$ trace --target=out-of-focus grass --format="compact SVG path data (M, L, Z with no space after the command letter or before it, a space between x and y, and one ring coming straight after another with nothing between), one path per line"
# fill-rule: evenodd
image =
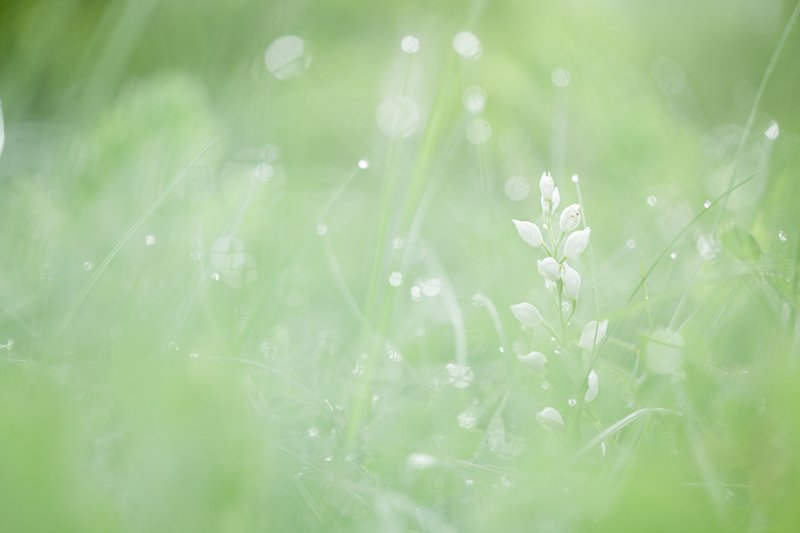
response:
M800 412L797 317L800 220L798 216L798 29L790 33L759 105L736 182L756 176L731 195L705 262L697 241L711 231L721 203L703 207L726 192L739 140L768 61L795 6L778 0L654 4L628 1L343 3L31 0L0 5L0 83L6 140L0 158L0 339L10 339L0 361L0 531L795 531L798 523ZM559 354L548 333L521 329L507 306L529 300L557 324L532 252L519 238L510 219L541 221L537 184L543 170L552 170L565 206L579 200L570 176L578 173L597 266L600 318L619 323L595 364L601 391L575 424L578 389L569 361L585 369L586 354ZM215 136L220 139L121 248L46 353L69 309L111 249ZM295 80L278 80L264 65L264 50L283 34L302 37L312 60ZM389 139L376 125L376 111L385 98L404 94L418 104L420 124L406 139ZM484 87L491 138L476 146L464 134L473 117L462 105L463 91L472 84ZM570 263L584 278L570 337L596 316L598 302L587 254ZM681 329L681 366L667 376L652 372L648 360L664 353L647 317L656 329ZM453 50L452 39L462 29L476 33L484 49L479 61L464 60ZM535 349L548 355L547 381L525 372L514 356ZM536 423L536 412L555 407L574 431L552 435ZM454 387L448 367L464 354L473 379L466 388ZM583 448L612 424L650 407L598 446ZM504 187L511 176L526 178L531 193L515 202ZM666 252L647 280L648 300L640 290L639 253L646 271ZM405 35L419 37L420 50L411 56L399 47ZM558 67L570 72L570 85L557 88L551 76ZM477 302L478 293L497 306L499 323ZM700 213L705 213L673 246L669 243ZM403 275L397 288L387 282L395 270Z

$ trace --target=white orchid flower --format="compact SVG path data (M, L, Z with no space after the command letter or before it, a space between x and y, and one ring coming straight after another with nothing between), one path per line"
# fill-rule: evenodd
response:
M581 279L579 273L564 263L560 266L560 272L563 285L564 295L567 300L575 301L577 299L581 283Z
M569 235L566 240L563 253L564 257L568 259L574 259L581 255L588 245L591 228L588 227L583 230L574 232Z
M568 233L576 228L580 222L580 211L579 213L580 205L578 204L573 204L566 207L562 212L560 217L559 226L563 232Z
M543 173L540 182L540 189L542 198L549 201L553 201L554 185L554 181L549 173Z
M586 324L582 332L578 345L582 348L588 351L592 351L593 345L598 345L607 332L608 320L606 319L600 323L599 328L596 321L591 321Z
M509 306L510 307L515 317L523 324L532 328L538 328L543 324L544 320L537 308L531 304L526 302L517 304Z
M520 236L526 243L533 247L541 247L544 241L543 240L542 234L538 226L531 222L525 221L521 221L513 219L513 221Z
M598 377L595 371L593 369L588 376L588 388L583 399L587 402L591 402L597 397L599 390L599 386Z
M537 413L536 418L538 423L547 431L551 433L564 431L565 427L565 424L561 415L558 411L551 407L548 407Z
M539 273L546 279L550 281L555 282L560 279L560 268L558 263L553 257L548 257L543 260L538 260L537 263Z
M538 377L545 378L547 374L547 370L545 366L547 359L545 355L537 351L533 351L526 355L517 355L517 358L525 369Z

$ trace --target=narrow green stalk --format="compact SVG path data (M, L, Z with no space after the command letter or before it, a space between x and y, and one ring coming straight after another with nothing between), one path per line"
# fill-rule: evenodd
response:
M639 255L640 273L642 280L642 284L647 316L651 332L655 331L654 330L649 304L649 298L645 281L645 275L643 265L643 255L640 250Z

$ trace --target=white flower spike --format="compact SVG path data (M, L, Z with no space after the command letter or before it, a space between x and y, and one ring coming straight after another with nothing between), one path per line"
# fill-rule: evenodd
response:
M563 232L568 233L576 228L580 222L580 211L579 213L580 205L578 204L572 204L564 209L560 217L559 226Z
M608 320L606 319L600 323L599 328L596 321L591 321L586 324L583 330L578 344L582 348L588 351L591 351L595 342L596 342L595 346L598 345L605 335L607 330ZM595 331L596 333L596 340L595 337Z
M543 173L540 182L540 190L542 198L549 201L553 200L554 188L554 182L552 178L549 173Z
M574 232L569 235L566 240L563 254L566 259L574 259L581 255L588 245L591 228L588 227L583 230Z
M546 356L540 352L533 351L526 355L518 355L517 358L525 369L529 372L541 378L545 378L547 374L547 370L545 366L547 362Z
M512 305L510 307L515 317L523 324L532 328L537 328L541 326L544 321L543 318L537 308L529 303L523 301L523 303Z
M561 415L558 411L551 407L547 407L536 414L537 421L545 430L551 433L560 432L565 429L565 424Z
M563 263L560 268L561 277L563 284L564 295L567 300L575 301L578 298L581 282L580 274L565 263Z
M513 221L520 236L526 243L533 247L541 247L544 241L543 240L542 234L538 226L531 222L525 221L521 221L513 219Z
M599 390L599 386L598 377L595 371L593 369L588 376L588 388L583 399L587 402L591 402L597 397Z
M546 279L550 281L555 282L560 279L560 268L558 263L553 257L548 257L543 260L538 260L537 263L539 273Z
M558 208L560 201L560 194L558 188L559 187L555 187L553 193L551 202L553 211Z

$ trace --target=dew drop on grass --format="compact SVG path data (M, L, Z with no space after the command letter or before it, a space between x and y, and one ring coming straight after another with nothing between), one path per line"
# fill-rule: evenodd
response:
M411 54L416 53L419 49L420 44L418 38L410 35L405 37L401 41L401 49L405 52Z
M491 138L492 132L491 126L486 120L478 118L471 121L466 130L466 136L471 143L478 145L487 141Z
M779 133L779 126L774 120L770 125L765 131L765 135L769 140L773 141L778 137Z
M571 78L570 73L566 70L562 68L556 68L551 75L551 79L554 85L558 87L565 87L569 85Z
M784 242L787 240L787 234L783 231L779 231L779 232L778 236L781 241Z
M705 206L703 207L707 209L711 206L711 202L708 200L706 200L703 205Z
M294 79L302 75L309 66L311 62L311 58L302 38L292 35L285 35L274 40L267 48L264 55L264 62L269 72L276 78L283 81Z
M435 297L440 293L442 286L441 280L437 278L431 278L423 282L421 286L421 293L427 297Z
M331 462L332 461L332 457L328 456L323 459L327 462Z
M505 182L504 189L505 194L511 201L518 202L524 200L529 195L530 189L530 184L524 177L518 176L512 176Z
M505 347L501 346L500 345L499 350L502 353L504 353L504 348Z
M469 366L451 363L446 366L449 374L449 382L458 388L466 388L471 384L474 378L474 374L472 370Z
M380 131L389 138L395 138L397 137L406 138L414 134L420 121L420 113L416 104L408 98L401 96L395 96L384 99L379 106L376 113L376 122Z
M321 236L326 234L327 232L327 228L325 224L320 223L317 227L317 233Z
M151 246L156 244L156 240L155 236L151 235L147 235L145 238L145 243L147 246Z
M475 426L476 422L476 417L471 411L465 411L460 413L457 417L457 421L459 426L465 429L471 429Z
M92 263L87 261L87 262L84 263L83 267L86 271L90 271L93 267L93 265Z
M657 198L653 195L651 195L647 197L647 201L648 205L653 206L655 206L657 202Z
M462 102L464 106L470 113L475 114L483 110L485 106L487 95L486 91L482 87L475 85L466 88L463 93L462 98Z
M483 49L481 41L472 33L468 31L462 31L455 35L452 45L455 51L463 58L469 60L477 60L482 57Z
M402 273L397 271L390 273L389 280L389 284L394 287L397 287L401 285L402 281Z
M635 249L636 247L636 241L632 238L631 238L626 241L626 247L631 250Z
M216 281L218 281L220 277L218 273L215 272L211 274L211 278Z
M370 163L369 159L365 158L361 158L358 163L358 167L361 169L365 169L369 168L370 164Z
M677 254L673 252L673 253L670 254L670 256L673 260L674 259L677 257Z

